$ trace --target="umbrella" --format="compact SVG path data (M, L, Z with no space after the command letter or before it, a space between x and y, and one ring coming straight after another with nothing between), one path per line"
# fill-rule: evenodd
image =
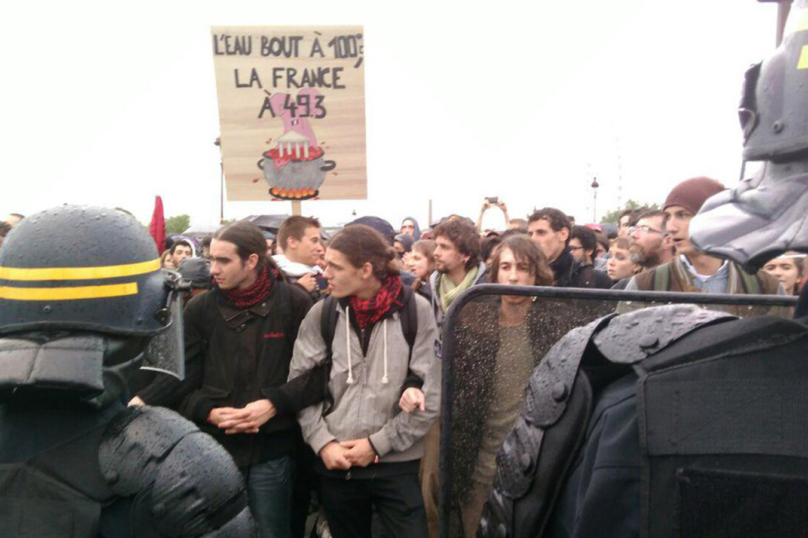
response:
M276 234L283 221L287 219L290 215L251 215L241 220L244 221L249 222L261 228Z
M217 224L194 224L181 233L182 235L196 237L213 235L223 225Z

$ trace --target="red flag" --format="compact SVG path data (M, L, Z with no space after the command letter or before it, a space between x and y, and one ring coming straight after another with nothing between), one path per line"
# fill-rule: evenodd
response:
M166 233L163 206L162 200L160 196L156 196L154 209L151 221L149 227L150 234L154 240L159 254L161 254L165 249Z

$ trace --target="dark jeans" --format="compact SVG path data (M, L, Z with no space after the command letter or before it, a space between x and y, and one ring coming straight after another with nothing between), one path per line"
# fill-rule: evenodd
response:
M294 459L289 456L279 458L252 465L241 469L246 483L250 508L261 538L292 538L292 496L294 477Z
M378 515L384 535L399 538L418 538L427 536L426 517L417 473L403 475L362 479L346 479L321 476L321 495L330 529L334 538L371 538L371 524L374 507Z

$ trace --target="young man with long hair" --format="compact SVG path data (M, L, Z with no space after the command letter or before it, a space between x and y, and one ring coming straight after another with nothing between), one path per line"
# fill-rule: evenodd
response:
M329 364L328 389L331 397L302 411L298 417L305 439L319 457L315 467L321 478L321 497L332 534L336 537L371 537L371 516L375 509L386 532L393 536L425 536L426 519L418 478L424 436L438 415L440 402L440 365L435 355L436 325L428 302L417 294L405 293L395 259L395 252L377 231L363 225L351 225L332 238L326 253L325 276L337 305L322 300L314 306L302 324L295 347L290 373L290 381L324 364ZM401 413L399 402L407 376L415 376L423 382L419 409L412 413ZM400 316L406 300L416 302L417 333L411 350L403 331ZM330 358L322 330L323 308L328 304L338 308Z

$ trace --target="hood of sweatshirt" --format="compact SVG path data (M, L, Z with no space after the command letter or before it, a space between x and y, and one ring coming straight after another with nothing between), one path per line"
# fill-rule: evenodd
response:
M418 222L415 218L411 217L407 217L402 220L402 225L404 221L409 220L413 222L414 227L414 231L412 237L414 242L420 240L421 234L420 226Z
M298 278L308 273L312 273L316 275L322 273L322 270L317 266L310 266L300 263L291 261L284 255L273 255L272 258L277 264L280 270L284 272L287 276L294 278Z

